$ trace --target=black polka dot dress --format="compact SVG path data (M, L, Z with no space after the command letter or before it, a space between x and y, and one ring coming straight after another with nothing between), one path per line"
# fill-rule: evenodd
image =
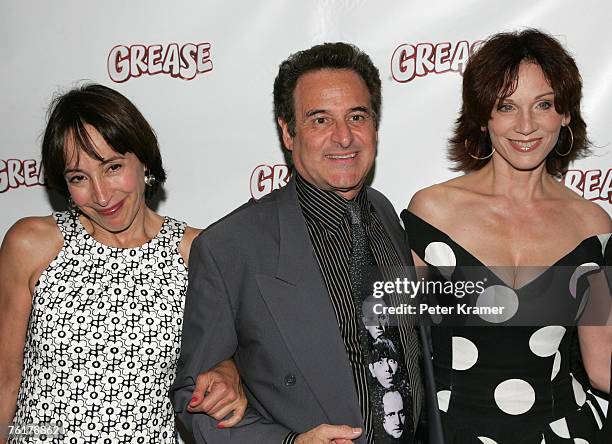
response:
M184 299L187 283L187 269L178 250L186 224L166 217L157 236L139 248L122 249L102 245L89 235L73 213L64 212L53 214L65 240L62 250L42 274L36 286L24 352L24 364L15 420L16 424L52 423L61 425L65 433L63 437L39 437L15 442L106 443L176 443L173 411L168 396L169 387L173 381L180 348Z
M447 235L412 213L406 210L401 214L412 248L444 282L461 280L471 273L482 273L483 291L475 291L469 304L473 306L503 306L503 315L485 314L478 315L478 322L461 324L458 318L432 318L433 359L437 396L447 444L526 444L557 443L590 444L600 442L607 405L588 384L578 347L576 322L585 306L588 290L587 274L603 270L605 248L610 235L593 236L583 241L573 250L526 285L517 289L506 286L493 272ZM553 325L545 320L547 313L555 320L563 325ZM499 326L512 321L519 321L513 326Z

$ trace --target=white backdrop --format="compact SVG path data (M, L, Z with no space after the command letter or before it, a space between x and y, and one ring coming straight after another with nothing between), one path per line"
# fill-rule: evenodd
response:
M157 211L184 220L196 227L205 227L251 197L282 183L286 171L272 116L272 85L279 63L293 52L326 41L351 41L369 54L380 70L383 83L383 111L374 186L385 193L400 211L417 189L452 177L445 156L446 142L459 107L461 73L447 70L446 59L457 69L465 59L463 49L495 32L535 26L556 36L575 57L584 80L583 111L597 155L576 163L566 181L579 193L599 203L611 213L612 63L608 29L612 13L612 3L593 0L517 0L504 2L485 0L373 1L359 0L258 1L218 0L155 2L141 0L90 2L79 0L4 0L0 5L0 47L3 63L0 77L0 238L18 217L49 214L52 206L40 178L39 148L47 106L53 95L85 79L113 87L132 99L158 133L168 177L166 196ZM413 68L426 70L409 81L400 71L394 51L403 44L425 51L438 45L430 66L418 62ZM200 59L179 70L173 55L193 49ZM140 45L151 53L150 64L133 63L128 77L128 48L136 61ZM113 63L117 49L119 64Z

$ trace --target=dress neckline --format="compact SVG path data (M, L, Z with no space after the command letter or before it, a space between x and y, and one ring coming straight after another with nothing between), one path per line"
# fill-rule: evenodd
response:
M515 291L520 291L533 284L540 279L551 270L580 249L584 244L593 239L597 239L599 235L592 235L582 240L573 248L550 265L546 266L536 266L540 268L544 271L520 287L513 287L509 285L494 272L492 271L495 267L486 264L446 233L423 219L407 209L406 209L401 212L406 213L432 229L441 235L474 260L479 265L488 269L495 278L509 288Z
M163 220L159 230L152 238L142 244L138 246L125 248L121 247L111 246L103 243L94 238L86 229L82 223L78 214L75 218L79 229L85 239L90 241L97 246L117 251L128 252L132 250L136 250L141 249L145 247L150 246L160 237L167 227L169 220L168 216L162 216Z

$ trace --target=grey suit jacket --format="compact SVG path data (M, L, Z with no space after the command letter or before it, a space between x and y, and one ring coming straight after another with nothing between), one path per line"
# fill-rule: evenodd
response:
M287 186L257 201L250 201L207 229L194 240L190 254L188 291L186 299L181 353L175 382L171 389L171 397L180 420L199 443L281 443L289 431L304 432L324 423L362 427L362 419L350 366L329 296L322 278L298 202L295 181L291 180ZM203 414L190 414L186 410L197 376L233 355L249 397L249 408L239 426L222 430L215 429L216 421ZM368 197L406 266L411 264L410 249L393 207L383 195L368 188ZM414 410L417 416L422 407L423 389L420 381L413 381ZM410 357L418 366L419 356ZM365 443L363 436L355 442Z

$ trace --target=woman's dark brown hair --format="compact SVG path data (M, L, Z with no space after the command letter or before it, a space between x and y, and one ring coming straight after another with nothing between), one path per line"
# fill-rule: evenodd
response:
M569 125L573 133L573 147L568 129L562 127L556 145L546 159L546 167L549 174L559 176L565 172L572 161L588 154L589 143L586 133L586 124L581 116L580 105L582 94L582 80L575 61L554 37L535 29L527 29L523 31L495 34L485 41L470 58L467 64L463 79L462 106L449 147L449 159L454 163L453 170L467 172L481 169L490 159L478 160L469 155L482 158L490 154L492 149L491 143L488 133L482 131L481 127L486 127L496 102L510 96L517 87L519 67L522 61L536 64L541 68L555 95L554 102L555 110L560 114L569 115L571 119ZM569 151L569 155L561 156L557 153L563 154Z
M158 144L154 131L134 104L117 91L99 84L87 84L72 90L54 99L49 108L49 116L42 143L42 162L48 186L56 189L68 197L69 193L64 176L67 161L65 153L66 142L71 139L79 150L96 159L102 160L87 132L85 126L90 125L96 129L110 147L119 154L133 153L155 178L155 182L151 187L147 187L147 197L152 196L166 179Z

